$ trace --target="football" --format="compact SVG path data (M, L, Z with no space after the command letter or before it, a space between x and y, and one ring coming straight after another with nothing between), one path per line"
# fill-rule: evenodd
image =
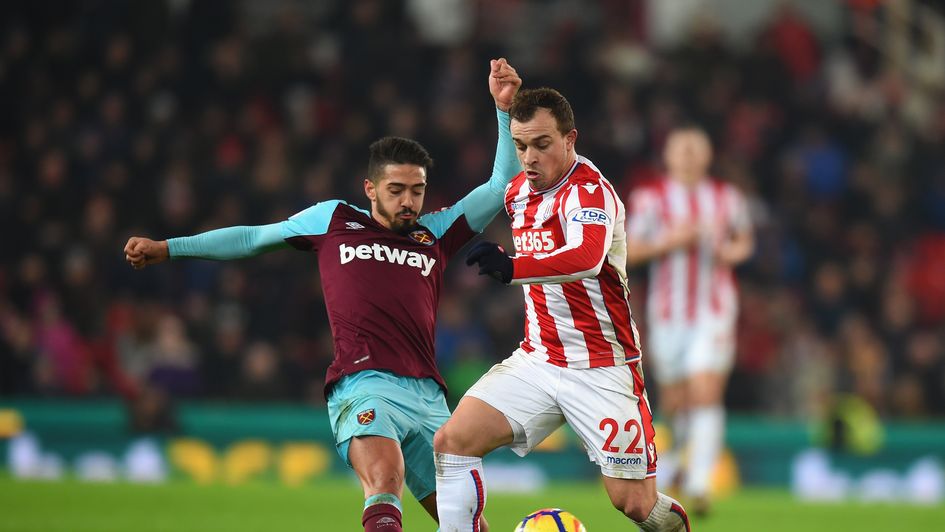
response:
M566 511L556 508L546 508L531 513L520 521L514 532L586 532L586 529L577 517Z

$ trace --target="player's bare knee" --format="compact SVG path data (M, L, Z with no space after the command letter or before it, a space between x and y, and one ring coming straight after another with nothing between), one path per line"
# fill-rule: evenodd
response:
M696 375L688 382L687 389L690 406L695 408L702 407L713 407L721 405L723 401L725 384L725 376L710 372L704 372Z
M462 454L463 450L459 443L456 433L448 422L439 428L434 435L433 443L434 451L439 453L456 454Z
M438 429L434 435L433 445L435 452L465 456L481 456L481 451L475 440L474 434L469 431L448 422Z

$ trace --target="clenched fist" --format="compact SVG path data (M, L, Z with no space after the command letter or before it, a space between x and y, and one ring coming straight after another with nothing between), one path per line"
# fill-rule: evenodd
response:
M156 241L142 237L131 237L125 245L124 250L126 260L134 269L141 269L146 266L163 262L169 258L169 253L168 246L166 241Z

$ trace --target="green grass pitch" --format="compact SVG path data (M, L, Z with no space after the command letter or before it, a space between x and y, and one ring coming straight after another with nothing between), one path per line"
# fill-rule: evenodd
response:
M78 532L219 531L224 532L275 531L358 531L362 499L359 489L348 479L326 480L300 488L288 488L268 482L236 487L202 486L180 481L161 485L102 484L71 482L21 482L0 476L0 532ZM693 530L704 532L724 531L805 532L945 530L945 507L918 507L889 504L805 504L794 501L785 491L744 490L718 503L711 518L701 521L693 517ZM534 494L518 495L490 493L486 514L494 532L510 532L522 516L535 509L552 506L566 508L582 519L590 532L635 530L610 506L602 487L596 484L557 485ZM405 529L409 531L435 531L434 523L409 496L405 502Z

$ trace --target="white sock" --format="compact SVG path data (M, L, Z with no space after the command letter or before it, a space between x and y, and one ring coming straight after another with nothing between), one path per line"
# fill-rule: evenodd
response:
M645 532L691 532L688 517L681 504L674 499L658 491L657 496L657 501L646 520L643 523L635 522L640 529Z
M721 452L724 438L724 411L721 406L711 406L692 409L690 429L693 443L690 447L689 466L685 489L687 495L695 497L703 497L708 496L712 474Z
M663 491L670 488L673 484L684 460L688 442L689 422L688 412L683 411L678 413L670 418L671 434L671 440L672 444L668 450L660 450L658 461L657 489Z
M479 532L479 523L486 501L486 492L481 457L460 456L442 453L434 453L436 470L437 508L441 532Z

